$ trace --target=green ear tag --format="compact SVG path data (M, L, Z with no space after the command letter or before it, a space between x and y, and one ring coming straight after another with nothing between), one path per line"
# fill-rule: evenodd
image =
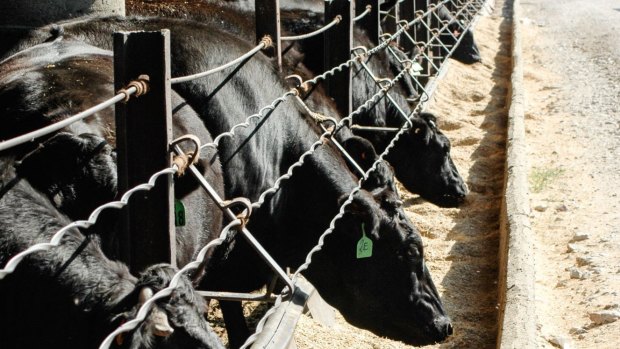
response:
M361 239L358 241L357 246L356 253L357 251L357 259L366 258L371 257L372 255L373 244L372 240L367 237L365 233L364 227L364 223L362 223L362 231L363 235Z
M179 200L175 200L175 226L179 227L180 226L185 226L186 222L185 215L185 208L183 203Z

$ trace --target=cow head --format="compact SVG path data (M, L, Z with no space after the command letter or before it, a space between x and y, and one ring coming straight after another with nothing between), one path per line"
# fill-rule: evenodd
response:
M152 348L165 349L195 348L202 349L223 349L224 347L217 336L208 324L204 316L206 305L202 297L196 294L189 279L183 276L172 295L156 302L146 319L137 329L130 333L119 335L115 341L116 345L122 348L139 349L148 349ZM113 320L119 324L135 317L141 305L156 292L168 286L177 269L165 264L158 264L150 267L141 274L135 289L122 303L138 304L130 310L122 313Z
M401 136L387 158L394 167L397 177L408 190L418 194L423 198L442 207L456 207L463 203L467 192L466 186L450 156L450 140L436 127L434 115L427 113L421 113L419 117L413 119L411 128Z
M465 64L473 64L482 61L479 50L475 42L473 33L468 29L463 31L458 23L452 21L448 27L452 34L443 36L442 37L444 44L451 45L455 45L457 40L462 36L461 40L457 47L454 50L451 57L456 60Z
M82 219L87 217L95 207L103 203L113 200L117 189L116 162L116 154L103 138L92 134L75 135L67 132L60 132L50 138L25 157L17 167L17 172L20 177L27 179L34 188L46 194L58 209L73 219Z
M393 174L387 164L380 162L378 169L346 209L344 216L336 223L334 232L326 237L322 251L314 258L307 275L328 302L337 308L354 325L368 329L379 335L396 339L412 344L427 344L443 340L452 333L452 327L424 261L422 240L417 230L406 216L397 194L393 188ZM353 157L363 153L365 160L372 164L377 158L372 146L361 152L365 145L352 138L344 144ZM346 196L339 201L344 202Z
M346 151L356 162L362 170L367 171L374 163L377 158L377 155L374 147L371 142L364 138L357 136L351 136L342 142L342 145ZM379 162L375 170L369 173L368 177L363 184L363 188L366 189L371 190L375 188L388 187L393 190L396 190L393 178L393 171L389 164L385 162ZM359 175L358 170L348 163L350 171Z

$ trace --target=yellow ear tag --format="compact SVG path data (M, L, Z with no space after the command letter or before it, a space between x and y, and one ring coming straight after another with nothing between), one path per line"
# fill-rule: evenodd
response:
M358 242L356 251L357 259L365 258L372 257L373 241L366 236L364 227L364 223L362 223L362 232L363 236L362 237Z

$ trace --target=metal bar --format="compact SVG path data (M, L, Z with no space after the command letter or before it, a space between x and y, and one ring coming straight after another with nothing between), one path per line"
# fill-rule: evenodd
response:
M281 33L280 24L280 0L255 0L256 44L260 43L264 36L267 35L272 39L272 49L265 52L269 57L275 57L280 71L282 68Z
M251 50L236 59L225 64L221 66L199 73L191 75L180 77L172 78L170 81L171 84L176 84L185 82L201 78L218 72L235 65L253 56L261 50L266 48L266 41L261 41L258 45Z
M196 293L204 298L221 300L234 301L245 301L268 302L272 303L275 302L276 296L270 293L264 294L240 293L231 292L227 292L209 291L197 290Z
M356 170L362 177L365 175L365 172L357 162L351 156L337 140L333 137L329 137L330 142L332 143L343 156ZM322 123L320 126L324 132L327 132L327 130Z
M325 18L332 18L339 14L342 18L341 24L339 30L329 31L324 34L324 66L329 69L342 63L350 59L351 55L351 49L353 45L353 20L355 9L354 2L349 0L333 0L325 2ZM350 113L352 109L352 97L351 82L352 78L350 69L349 67L334 74L332 78L326 81L326 91L329 96L333 98L339 111L346 115Z
M414 38L416 42L422 42L427 43L429 39L429 34L427 26L421 24L428 19L424 16L420 21L415 27ZM425 13L428 11L428 0L415 0L414 7L415 12L418 13L422 12ZM422 60L421 65L423 69L424 74L429 76L431 75L431 71L428 60ZM425 53L427 46L421 46L420 49L420 54L429 56L427 51ZM424 87L427 83L429 78L421 77L419 82ZM420 90L415 91L419 94L423 92Z
M438 65L442 62L438 57L442 56L442 48L431 44L435 36L437 36L437 41L441 40L440 39L438 34L436 35L433 31L440 27L440 25L437 13L440 9L441 6L433 4L433 12L429 16L429 30L432 34L432 36L428 42L430 50L429 55L432 59L434 67ZM436 68L431 70L431 75L435 74L439 70L435 67Z
M151 32L118 32L114 34L114 53L115 89L121 89L132 79L142 74L148 74L150 89L148 94L116 106L116 131L118 158L118 188L119 194L148 179L151 174L163 168L172 166L172 159L169 149L172 133L172 122L170 100L170 34L168 30ZM120 232L121 257L129 266L132 272L137 273L152 264L164 262L176 265L176 245L174 221L174 195L172 175L161 179L166 182L153 188L147 197L136 197L122 215L122 222Z
M356 21L356 25L365 30L372 42L376 45L380 43L379 37L380 35L380 21L379 0L357 0L356 5L356 11L358 12L362 10L366 11L369 5L370 7L370 13L369 13L360 19Z
M305 34L295 36L291 36L281 37L281 41L290 41L301 40L309 38L322 33L328 30L332 27L340 23L342 17L338 14L330 23L315 31Z
M136 92L136 87L131 87L124 92L120 92L106 101L92 107L75 115L45 127L5 141L0 142L0 151L2 151L34 140L59 130L76 122L88 117L121 101L127 98Z
M414 0L404 0L400 5L400 10L399 8L401 18L407 21L412 21L415 17ZM415 47L414 43L409 40L399 40L399 44L405 52L410 52L408 56L413 57L413 51Z
M398 28L398 26L397 25L400 19L399 8L400 6L398 1L396 1L393 7L385 17L384 23L383 27L387 33L395 33ZM398 42L399 37L395 40Z
M374 132L397 132L401 129L400 128L386 127L368 126L364 126L356 124L349 126L353 130L365 131Z
M242 234L258 254L287 286L291 293L294 289L294 286L287 274L277 263L271 256L245 227L241 231ZM231 220L237 219L237 217L229 208L225 208L222 204L223 201L219 195L210 185L194 165L190 165L189 168L190 171L198 181L201 186L206 190L208 194L217 204L226 216Z
M406 122L408 119L408 117L407 113L402 110L402 109L394 99L389 94L389 90L385 92L385 95L392 104L397 110L401 116ZM370 69L367 64L362 61L360 63L364 69L371 77L375 83L379 88L383 88L383 86L381 86L380 79L379 79L374 75Z

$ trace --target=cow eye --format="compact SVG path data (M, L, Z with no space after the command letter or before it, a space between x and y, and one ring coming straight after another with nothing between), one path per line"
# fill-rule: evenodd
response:
M418 248L415 244L410 244L407 249L406 247L405 253L406 257L411 261L414 262L420 260L421 260L421 256L420 252Z
M386 210L391 211L395 211L399 208L402 207L403 203L399 198L395 197L384 197L382 201L382 205Z

